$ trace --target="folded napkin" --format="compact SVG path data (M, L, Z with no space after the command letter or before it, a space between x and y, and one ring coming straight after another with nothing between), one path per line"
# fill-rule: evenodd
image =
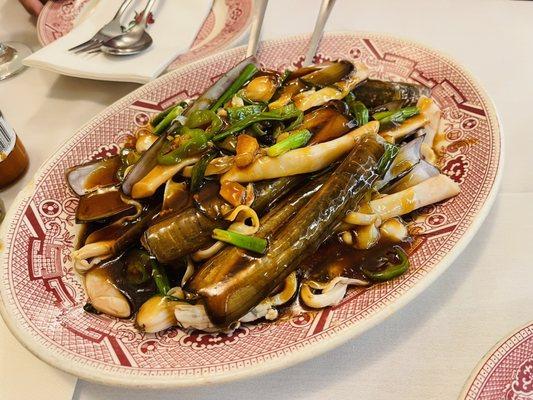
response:
M193 42L211 7L212 0L159 0L152 8L154 23L149 25L148 30L153 39L152 46L138 55L126 56L113 56L102 54L75 54L66 50L89 39L106 23L112 19L123 0L99 0L93 11L71 32L23 60L25 65L44 69L63 74L91 79L145 83L157 77L178 55L187 51ZM124 26L134 18L134 12L140 13L144 8L146 1L135 0L121 21Z

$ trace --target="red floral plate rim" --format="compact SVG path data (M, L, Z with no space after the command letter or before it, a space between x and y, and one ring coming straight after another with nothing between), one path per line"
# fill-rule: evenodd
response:
M479 399L490 400L533 400L533 320L524 326L514 331L499 342L482 358L473 371L466 383L460 398L466 400L475 400Z
M214 0L212 7L188 52L179 55L168 67L167 70L172 70L179 67L230 47L240 40L246 32L251 20L253 9L253 0ZM49 1L44 7L37 20L36 29L39 42L45 46L68 33L73 27L76 20L91 0L64 0L60 2Z
M81 311L85 296L68 260L75 232L58 229L59 224L72 225L75 203L65 186L63 175L65 166L116 151L116 145L107 145L111 139L117 142L131 131L133 125L141 126L147 123L149 116L176 100L196 94L244 56L244 47L228 50L177 69L138 89L109 107L86 124L45 162L30 185L19 193L1 228L1 237L6 247L0 251L0 311L10 329L20 342L41 359L59 368L88 380L113 385L156 388L192 386L239 379L288 367L334 348L377 324L413 299L445 270L466 246L482 223L494 200L501 177L503 160L501 128L493 104L474 78L453 60L437 51L411 41L379 34L341 32L325 34L317 55L317 61L345 57L366 62L376 78L406 79L429 86L447 121L445 132L450 142L447 146L445 172L464 187L460 195L442 204L428 208L416 223L420 233L411 256L412 269L397 280L350 293L339 306L314 313L305 313L283 321L246 326L229 335L212 335L175 329L156 335L137 333L128 321L118 321L107 317L90 315ZM307 41L307 35L262 42L259 57L267 67L280 69L301 64Z

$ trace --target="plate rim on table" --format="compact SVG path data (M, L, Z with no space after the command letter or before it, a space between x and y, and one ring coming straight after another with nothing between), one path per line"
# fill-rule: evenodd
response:
M210 375L164 377L160 376L135 375L135 381L125 375L112 375L92 368L88 370L86 365L70 360L67 365L60 365L64 360L37 342L35 338L20 327L15 318L6 308L4 286L0 283L0 312L4 317L9 328L21 343L42 360L84 379L99 383L133 387L156 388L169 388L197 386L213 383L221 383L258 375L286 368L324 353L356 337L381 322L415 298L442 274L465 248L476 233L488 214L493 204L501 182L504 160L504 137L501 121L491 99L475 77L464 67L446 54L413 40L387 34L355 31L341 31L324 34L326 39L348 35L356 39L384 40L415 47L429 53L440 60L445 61L458 70L466 77L466 81L476 89L477 93L486 104L487 119L491 121L496 149L497 165L488 164L486 168L495 168L492 184L478 212L472 215L472 219L465 232L455 243L451 250L447 250L440 262L435 264L428 272L400 296L395 298L389 303L379 307L377 311L345 329L336 331L326 338L316 340L306 351L296 350L281 357L274 357L262 362L252 363L246 368ZM118 100L86 123L46 160L36 173L35 178L40 177L59 155L74 145L76 139L83 131L112 114L112 110L126 104L130 104L153 85L158 85L158 80L169 79L170 74L180 75L203 65L210 65L217 60L243 52L244 46L217 53L211 56L186 65L147 84ZM0 239L6 237L8 228L12 226L22 203L35 192L33 179L17 196L10 208L0 232ZM297 35L265 41L266 45L275 44L280 45L287 41L308 41L309 35ZM7 251L2 251L0 255L0 261L5 260ZM1 267L6 271L10 266ZM21 217L16 221L20 223Z
M518 345L516 342L520 335L528 331L528 336L523 340L533 340L533 319L527 323L512 331L507 334L486 352L476 365L470 374L463 387L459 399L462 400L471 400L480 399L488 381L493 373L497 371L501 364L515 349ZM510 385L515 381L510 381L506 383ZM518 370L513 371L514 376ZM509 392L513 388L508 388ZM501 396L505 395L502 391ZM533 353L531 357L533 360Z
M252 20L253 10L253 0L213 0L211 9L202 24L195 40L188 51L179 55L171 62L162 74L185 65L202 59L232 47L240 41L247 33ZM52 40L46 38L45 29L52 29L46 27L47 20L54 16L51 10L55 7L60 7L57 3L49 0L44 6L37 20L36 27L37 36L40 44L44 47L58 39L57 37ZM78 20L83 11L91 2L101 0L85 0L80 12L75 15L73 24L81 22ZM239 2L245 4L240 9L244 8L245 13L237 18L232 18L229 14L238 10ZM79 76L75 73L68 73L59 68L55 68L54 71L61 74L72 76ZM228 26L227 21L236 20L244 18L240 27L236 22ZM203 32L203 27L213 24L212 30L208 32ZM225 17L224 22L217 22L224 13ZM70 32L70 30L61 31L62 36ZM239 29L233 30L236 25ZM199 35L204 36L198 40ZM103 76L101 79L107 79ZM128 81L128 79L122 79Z

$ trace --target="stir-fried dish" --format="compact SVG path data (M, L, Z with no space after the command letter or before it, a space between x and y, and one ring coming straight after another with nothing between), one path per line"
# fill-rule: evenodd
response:
M441 112L425 88L416 84L370 80L367 66L343 60L282 72L261 69L248 59L224 76L195 101L179 102L153 117L148 126L137 131L134 139L124 144L119 155L69 168L66 181L79 197L76 219L88 227L79 248L72 255L77 271L83 274L88 298L85 310L122 318L134 317L138 327L147 332L157 332L173 326L210 332L233 330L241 324L259 320L274 320L294 302L307 309L319 309L340 303L351 286L366 286L394 279L409 270L407 250L412 238L409 232L410 212L459 194L459 185L438 170L439 156L433 143L439 128Z

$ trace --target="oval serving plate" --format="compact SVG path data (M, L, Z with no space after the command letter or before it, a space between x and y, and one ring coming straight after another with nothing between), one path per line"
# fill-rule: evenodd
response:
M202 58L230 47L238 42L246 32L251 20L253 9L253 0L214 0L212 8L199 31L189 51L180 55L169 65L168 70L174 69L180 66ZM40 43L45 46L68 33L79 23L88 16L99 0L66 0L62 1L48 1L39 16L37 23L37 33Z
M470 240L487 214L495 196L502 167L501 138L498 120L491 102L471 76L453 61L437 52L412 42L375 34L359 33L336 33L325 35L317 56L318 61L343 58L365 62L371 69L373 77L417 82L431 88L433 97L443 110L446 153L443 160L443 170L461 185L461 194L445 203L427 208L416 220L417 238L412 249L410 270L398 279L368 288L351 291L339 306L316 312L309 312L271 323L243 326L231 334L210 334L172 329L155 335L138 332L130 321L85 313L82 308L86 299L80 278L73 271L70 256L79 231L73 220L77 200L67 188L64 178L64 168L92 159L116 153L121 143L138 128L148 123L150 116L175 101L198 95L224 72L243 58L245 48L228 50L171 72L144 86L112 105L84 126L42 166L31 185L20 193L3 224L3 249L0 254L1 276L0 283L1 311L8 325L17 338L38 357L59 368L88 380L109 384L142 387L178 387L233 380L283 368L320 354L356 336L390 315L417 295L445 270ZM278 70L301 65L309 37L294 37L264 42L259 57L264 66Z

